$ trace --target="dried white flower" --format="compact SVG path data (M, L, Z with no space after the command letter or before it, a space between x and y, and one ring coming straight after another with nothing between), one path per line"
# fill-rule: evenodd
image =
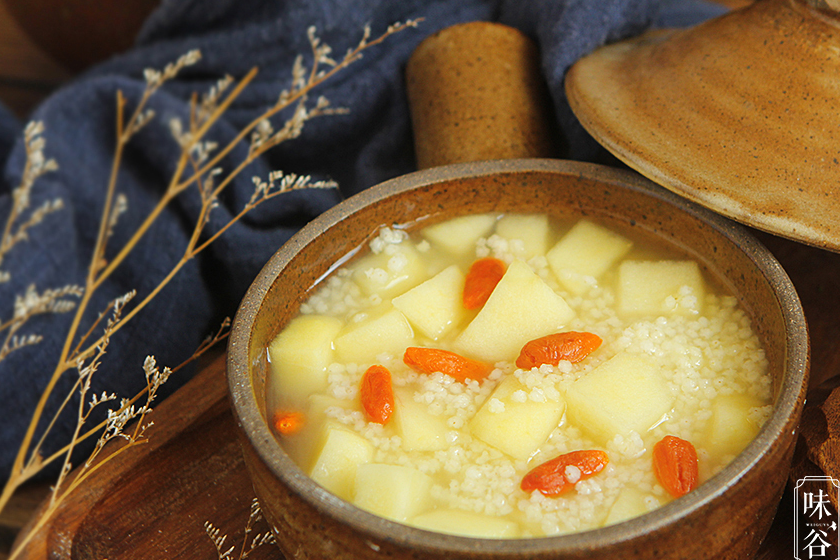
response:
M126 196L122 193L119 193L115 199L108 222L106 237L111 238L121 215L125 213L128 209L128 201Z
M280 194L294 190L298 190L306 188L336 188L337 184L332 181L323 181L311 182L311 176L302 176L292 173L286 174L279 169L270 173L267 182L256 176L252 177L255 189L247 206L254 206L263 201Z
M193 65L199 61L201 57L200 51L196 50L191 50L179 58L176 62L167 64L163 71L149 68L145 69L143 73L146 84L147 93L151 94L159 88L167 81L175 77L184 68Z
M196 124L199 126L204 123L217 108L222 95L233 82L233 76L227 75L217 81L215 85L211 87L209 91L203 95L196 114Z
M147 109L137 113L136 117L129 123L125 132L127 137L131 137L138 132L155 117L155 111L151 109Z
M18 319L39 314L55 312L66 312L73 308L74 302L64 299L71 296L81 297L83 292L82 288L76 285L67 285L59 289L49 289L39 294L34 284L30 284L24 294L16 296L14 308L14 318Z
M258 500L254 498L251 503L250 514L244 530L241 549L238 558L242 560L250 557L251 553L260 547L266 544L273 544L275 540L274 534L268 530L263 533L258 533L249 539L249 535L254 531L256 524L263 520L263 518ZM213 543L217 551L218 560L232 560L236 545L233 545L225 550L225 544L227 539L227 535L221 535L221 531L207 520L204 524L205 532Z
M63 203L58 199L45 202L38 208L31 213L27 219L23 219L23 215L28 209L31 203L31 194L35 181L44 174L58 169L58 163L53 159L46 159L43 152L46 144L45 139L41 136L44 131L44 124L39 121L32 121L27 124L24 131L24 138L26 150L26 162L20 183L12 192L12 208L6 219L6 223L0 241L0 265L2 265L5 255L18 243L28 239L28 230L32 227L41 223L47 215L63 208ZM0 283L8 282L12 275L7 271L0 271Z
M172 372L170 368L166 367L161 371L158 367L154 356L148 355L144 361L143 368L149 393L148 392L147 403L153 401L156 396L157 391L163 384L167 382Z
M180 119L176 117L174 117L169 120L169 128L172 135L181 148L186 149L191 144L193 137L189 132L184 132L182 123Z

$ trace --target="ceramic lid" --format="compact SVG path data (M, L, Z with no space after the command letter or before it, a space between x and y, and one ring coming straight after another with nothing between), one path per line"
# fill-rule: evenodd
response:
M721 214L754 227L804 243L840 252L840 6L832 6L825 0L763 0L686 30L660 31L601 48L574 65L566 77L566 91L573 111L593 137L628 165L663 186Z

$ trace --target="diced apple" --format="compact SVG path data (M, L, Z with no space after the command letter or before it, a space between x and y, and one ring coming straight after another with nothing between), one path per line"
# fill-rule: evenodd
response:
M360 435L336 423L328 422L325 426L325 433L323 437L323 443L316 455L313 466L310 470L310 476L314 481L341 498L348 500L352 498L356 472L358 467L371 461L374 453L374 446Z
M277 392L276 397L277 402L299 402L312 393L324 389L327 383L326 367L333 361L332 341L341 328L341 321L333 317L314 315L301 315L292 320L271 342L268 349L273 377L272 390Z
M379 253L371 253L364 257L354 264L352 278L366 295L378 294L383 300L388 299L400 294L426 280L428 276L422 257L412 243L405 241L398 244L389 244Z
M453 255L460 256L466 255L475 250L476 242L481 238L490 234L496 222L496 216L489 214L480 214L459 217L424 228L421 233L429 242Z
M666 261L625 261L619 266L618 301L620 313L632 315L695 314L701 312L705 294L705 284L699 267L695 261Z
M523 242L525 253L524 257L526 260L538 256L545 255L548 247L550 232L549 220L546 214L531 215L525 214L507 214L500 219L496 225L496 234L509 240L519 240Z
M512 374L506 378L499 384L470 421L469 426L474 436L516 459L527 459L544 443L561 420L565 407L562 397L557 401L547 400L538 403L528 398L529 390Z
M525 343L535 338L557 332L571 320L575 314L563 298L554 291L522 261L513 261L481 310L454 342L455 351L489 362L504 360L514 361Z
M659 500L652 494L644 492L637 488L632 486L626 486L620 492L616 500L610 509L605 520L604 525L609 525L621 522L647 513L652 510L652 507L658 507L660 504Z
M394 423L401 442L402 449L406 451L438 451L447 447L446 434L448 430L444 417L431 414L426 405L415 401L411 390L395 390L395 398Z
M376 361L376 356L383 353L401 356L407 346L411 346L415 340L413 330L404 315L398 310L387 306L390 310L381 315L377 315L358 323L348 325L335 339L335 352L340 361L361 364Z
M756 436L760 428L755 419L751 418L750 410L765 405L756 398L748 395L735 394L733 395L719 395L712 402L711 409L712 413L706 433L705 448L713 455L720 456L729 454L735 455L741 452Z
M402 522L428 508L431 502L430 492L433 482L429 476L412 467L386 464L370 463L359 466L356 472L353 503L357 506L377 515L393 520Z
M456 509L443 509L428 512L417 516L410 520L410 524L422 529L438 532L477 538L515 538L521 535L519 524L507 519Z
M597 279L630 250L632 242L621 235L583 218L573 226L554 247L550 249L546 257L553 272L564 287L574 294L579 295L586 291L592 279Z
M604 445L618 434L627 435L631 430L643 435L673 408L674 396L663 378L658 365L650 356L625 352L613 357L573 383L566 391L567 412L572 423L589 433L597 441Z
M424 335L435 341L460 324L466 313L462 303L464 282L464 275L456 265L451 265L433 277L392 300L392 304L405 315L412 324Z
M309 396L305 409L303 427L300 432L283 438L283 447L298 464L311 465L315 447L323 444L322 437L324 425L332 421L328 419L327 410L334 407L347 411L360 410L359 402L336 398L325 394L316 393Z

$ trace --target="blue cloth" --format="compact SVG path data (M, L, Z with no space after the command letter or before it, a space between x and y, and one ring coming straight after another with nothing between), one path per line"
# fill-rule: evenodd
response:
M311 24L339 56L356 44L366 23L377 36L391 23L422 17L420 28L404 31L365 53L363 59L317 91L350 113L309 121L300 138L283 144L242 173L212 215L208 230L215 231L243 206L253 192L252 175L266 176L272 168L337 181L341 189L301 191L280 197L258 208L220 238L208 252L186 266L145 311L113 339L92 391L130 396L144 385L141 366L147 353L155 355L159 364L174 366L186 358L225 316L232 316L248 285L273 252L304 224L340 200L374 184L414 170L412 139L402 72L409 55L424 37L450 25L473 20L495 20L520 28L540 43L544 75L554 100L558 124L569 148L561 157L595 161L603 152L574 119L563 94L563 74L574 61L604 43L634 35L652 26L690 24L721 13L721 8L703 2L638 0L323 0L302 2L255 0L165 0L145 23L133 49L90 70L46 100L30 117L45 123L46 156L58 161L60 169L39 179L33 193L32 208L49 199L62 198L66 208L50 216L7 256L0 269L11 273L11 281L0 285L0 319L13 313L14 296L33 283L39 291L71 283L83 284L113 156L116 89L121 89L133 107L144 88L143 69L163 67L190 49L200 48L203 59L157 93L150 105L158 116L133 141L125 154L118 187L129 203L110 245L119 247L155 204L180 154L166 124L171 116L185 117L191 92L205 91L225 73L239 78L254 65L260 73L210 135L221 144L275 101L280 90L288 86L295 55L310 52L306 31ZM38 333L45 337L38 345L14 352L0 363L0 481L6 476L34 406L54 366L72 314L41 316L29 322L21 334ZM132 258L97 292L90 309L99 311L112 299L136 288L140 297L151 290L181 256L200 205L194 190L179 197L142 241ZM9 214L12 190L20 181L25 159L21 124L0 108L0 163L4 164L0 190L0 217ZM68 441L75 418L64 415L46 449ZM69 371L56 392L63 396L74 380ZM189 376L181 373L166 386L170 393Z

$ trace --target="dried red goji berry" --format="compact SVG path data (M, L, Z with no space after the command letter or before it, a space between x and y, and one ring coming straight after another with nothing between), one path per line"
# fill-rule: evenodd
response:
M404 363L419 373L429 374L439 372L450 376L463 383L468 379L480 381L487 377L492 370L491 366L485 363L467 358L453 352L434 348L408 347L404 354Z
M690 442L674 436L668 435L654 445L653 450L653 466L654 472L661 485L674 497L679 497L691 491L698 485L698 460L696 450Z
M360 388L360 400L368 419L372 422L384 425L389 421L394 410L394 394L391 379L391 372L382 365L373 365L368 368L362 378Z
M609 462L609 458L605 451L597 450L579 450L561 455L542 464L529 471L523 478L520 484L522 490L529 493L536 490L548 497L554 497L560 495L569 490L579 481L592 476L603 470Z
M483 306L505 273L506 267L504 262L496 258L488 257L474 261L470 267L466 275L463 293L463 306L467 309L475 309Z
M275 429L279 434L286 435L291 435L300 431L305 422L305 417L303 413L298 411L281 411L274 412L273 419L273 424Z
M524 345L516 362L517 368L528 369L545 364L557 365L562 359L574 363L582 360L601 345L602 339L593 333L572 331L552 334L530 341Z

